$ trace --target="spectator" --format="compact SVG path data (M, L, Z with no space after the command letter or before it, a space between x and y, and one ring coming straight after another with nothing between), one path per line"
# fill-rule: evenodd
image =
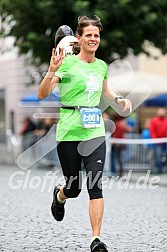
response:
M150 124L150 130L151 138L163 138L167 137L167 125L166 110L163 108L159 108L155 117L151 119ZM161 174L163 169L164 163L165 160L166 162L166 157L167 149L166 142L162 143L159 143L155 144L155 164L156 162L157 173Z
M49 150L50 146L50 142L49 139L52 140L49 138L53 138L54 130L55 132L55 126L53 131L48 134L49 130L55 125L55 120L54 120L51 118L46 118L41 120L40 120L37 125L37 129L35 132L36 135L38 140L42 139L43 138L47 135L47 140L44 140L44 144L40 145L39 144L38 150L42 155L43 157L38 165L40 167L54 168L55 166L59 166L59 163L57 153L57 148L55 148L46 154L46 151ZM56 138L55 140L55 145L56 143Z
M36 137L34 133L36 129L36 125L34 123L30 118L31 117L25 117L22 123L22 126L19 132L20 135L22 135L22 151L24 151L30 147L31 145L35 143L36 139Z
M41 120L38 122L36 132L35 132L38 137L38 139L42 138L45 134L46 135L51 128L54 124L54 122L52 118L46 118L42 120Z
M155 164L154 163L154 145L151 143L147 144L144 144L143 146L145 151L144 152L146 155L148 163L152 165L153 168ZM150 126L150 121L148 118L145 122L144 128L141 133L141 138L144 139L150 139L151 137L149 126Z
M124 144L112 143L111 148L111 174L114 175L119 174L117 175L122 176L123 174L123 166L122 155L122 151L125 149L126 145ZM115 114L114 114L112 119L113 119L114 123L115 121L116 128L112 136L114 138L124 138L124 134L130 132L132 132L132 127L130 127L127 123L125 118L120 116L121 115ZM116 166L117 162L119 166L118 170L117 172Z

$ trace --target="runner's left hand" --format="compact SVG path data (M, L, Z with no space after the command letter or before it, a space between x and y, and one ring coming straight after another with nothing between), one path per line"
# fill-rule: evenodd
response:
M123 108L123 112L129 110L131 114L132 112L132 104L130 100L128 99L118 99L118 104L122 106Z

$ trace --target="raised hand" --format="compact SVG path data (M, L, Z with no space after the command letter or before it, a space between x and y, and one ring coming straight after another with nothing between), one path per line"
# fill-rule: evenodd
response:
M132 112L132 104L130 100L128 99L119 99L118 102L118 104L122 106L123 108L123 112L127 110L129 110L131 114Z
M52 50L52 54L50 62L49 72L56 72L62 63L63 57L63 53L64 49L62 48L59 55L56 56L55 53L56 49L54 47Z

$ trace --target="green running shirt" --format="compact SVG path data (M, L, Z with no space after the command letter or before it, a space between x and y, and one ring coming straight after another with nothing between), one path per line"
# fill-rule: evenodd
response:
M95 62L89 63L80 60L77 56L73 55L64 58L62 64L58 70L56 71L55 76L60 77L59 85L60 101L62 105L71 106L89 106L91 107L99 105L102 91L103 81L107 79L107 74L108 68L105 62L101 60L96 58ZM72 109L66 109L60 108L60 116L57 127L56 134L56 141L80 141L87 140L102 136L105 136L105 132L103 119L101 116L101 126L98 128L84 128L82 123L80 111Z

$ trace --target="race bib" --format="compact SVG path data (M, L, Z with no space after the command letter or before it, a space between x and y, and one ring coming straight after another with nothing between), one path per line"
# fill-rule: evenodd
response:
M82 121L83 124L85 128L94 128L99 127L101 126L100 122L101 116L101 110L98 108L81 108L80 110Z

